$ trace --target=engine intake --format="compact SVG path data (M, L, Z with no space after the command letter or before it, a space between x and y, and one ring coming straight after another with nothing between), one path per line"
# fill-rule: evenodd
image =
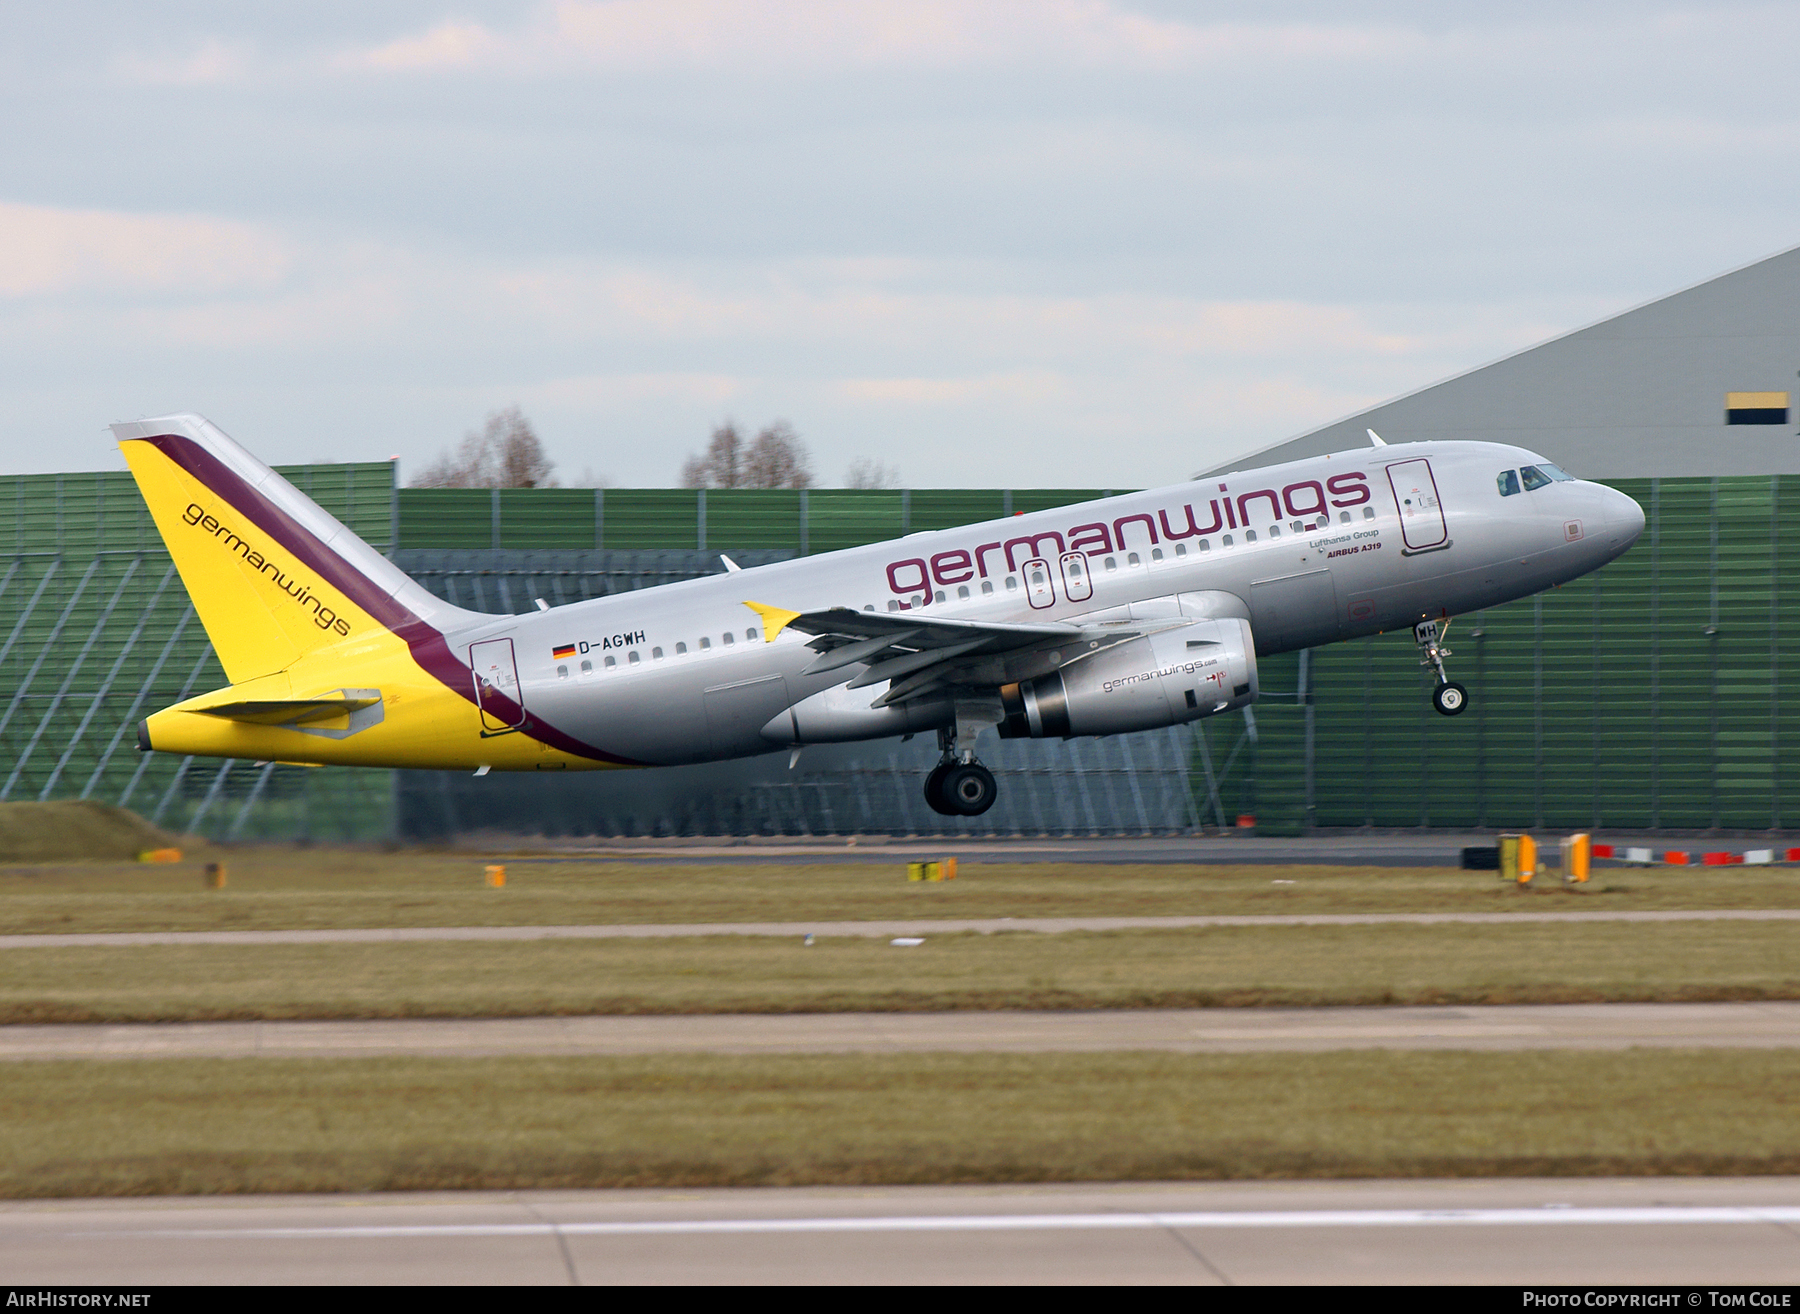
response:
M1038 738L1125 733L1176 725L1247 705L1258 698L1258 679L1251 628L1245 620L1230 618L1197 622L1102 649L1067 664L1051 674L1000 688L1006 717L998 729L1002 738Z

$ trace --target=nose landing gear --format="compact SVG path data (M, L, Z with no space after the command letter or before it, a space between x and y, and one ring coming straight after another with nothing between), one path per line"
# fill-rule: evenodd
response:
M1421 652L1421 665L1436 672L1437 683L1431 696L1432 705L1437 712L1446 716L1459 715L1466 707L1469 700L1468 690L1460 684L1449 680L1443 660L1453 654L1444 642L1451 621L1447 619L1441 623L1436 620L1421 621L1413 626L1414 639Z
M975 760L972 747L959 757L956 747L958 735L954 726L938 730L941 759L927 777L924 786L924 795L928 806L941 815L958 816L975 816L986 812L997 800L997 784L991 772Z

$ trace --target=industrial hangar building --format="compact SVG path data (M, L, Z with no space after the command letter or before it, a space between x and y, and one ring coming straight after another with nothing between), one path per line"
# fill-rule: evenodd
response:
M1228 826L1249 815L1264 834L1339 827L1574 828L1607 831L1773 830L1800 823L1800 676L1800 626L1786 621L1800 598L1800 452L1792 394L1800 377L1800 248L1757 263L1233 462L1243 468L1366 445L1369 427L1393 444L1451 437L1514 442L1635 496L1649 517L1639 545L1603 572L1538 597L1456 620L1449 635L1451 675L1471 688L1470 710L1455 719L1433 715L1411 635L1392 634L1264 660L1261 701L1250 715L1097 742L983 741L983 758L1012 777L999 805L980 819L940 819L917 796L924 741L812 748L791 773L784 755L714 766L524 778L190 761L133 752L131 726L148 711L226 682L127 473L0 476L0 504L14 520L0 564L0 799L90 797L139 809L168 827L241 838L429 836L466 828L562 833L1122 833ZM747 565L1085 499L1112 490L427 490L398 488L390 463L284 468L289 478L436 593L485 610L515 611L714 572L721 550Z
M1244 466L1264 465L1363 446L1370 427L1390 442L1465 439L1512 443L1539 451L1583 478L1679 478L1800 473L1800 454L1791 402L1800 373L1800 248L1796 248L1344 419L1241 459Z

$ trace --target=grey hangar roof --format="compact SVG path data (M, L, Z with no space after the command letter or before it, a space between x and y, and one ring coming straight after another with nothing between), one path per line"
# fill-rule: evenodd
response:
M1800 447L1793 396L1800 381L1800 251L1800 246L1743 267L1218 467L1244 469L1368 445L1367 428L1391 444L1446 439L1509 442L1531 449L1585 478L1624 478L1800 473Z

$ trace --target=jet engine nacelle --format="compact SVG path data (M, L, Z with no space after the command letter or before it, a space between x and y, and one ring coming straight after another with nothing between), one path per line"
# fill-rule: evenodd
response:
M1069 663L1049 675L1001 687L1006 717L998 729L1003 738L1065 737L1135 732L1183 723L1250 704L1258 697L1258 679L1252 631L1247 620L1227 618L1197 622L1105 648Z

